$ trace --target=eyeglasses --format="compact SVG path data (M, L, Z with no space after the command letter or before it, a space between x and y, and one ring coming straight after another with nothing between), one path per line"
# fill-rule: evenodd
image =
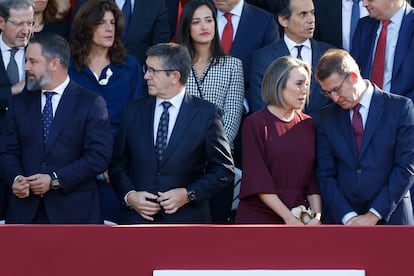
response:
M339 96L341 94L341 90L344 83L347 78L349 77L349 73L346 73L344 78L340 85L332 89L331 91L321 90L321 94L327 97L334 96Z
M143 67L143 73L146 74L146 73L153 74L159 72L171 72L176 71L178 70L172 69L155 69L149 66L145 65Z
M17 28L23 28L26 24L29 27L33 27L35 23L35 21L33 20L27 21L17 22L13 20L8 19L7 22L9 22Z

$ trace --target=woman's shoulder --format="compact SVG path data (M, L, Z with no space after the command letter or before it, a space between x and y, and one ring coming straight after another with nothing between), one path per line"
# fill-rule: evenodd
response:
M228 55L224 55L219 58L219 62L221 62L223 64L228 64L233 65L242 66L242 62L239 58L232 56Z

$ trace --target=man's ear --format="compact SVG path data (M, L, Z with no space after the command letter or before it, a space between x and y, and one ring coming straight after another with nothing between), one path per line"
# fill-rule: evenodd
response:
M278 21L280 25L284 28L286 28L288 25L288 20L289 22L288 18L284 17L286 16L280 16L279 14L278 19Z
M353 83L356 83L358 80L358 74L352 71L350 72L349 73L349 78L351 79Z
M3 30L4 28L5 23L6 23L3 17L0 17L0 30Z

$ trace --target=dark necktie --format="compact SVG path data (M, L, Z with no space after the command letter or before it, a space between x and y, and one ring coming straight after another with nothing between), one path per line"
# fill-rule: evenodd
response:
M359 104L357 104L353 109L354 112L352 118L352 126L354 133L355 140L358 154L359 154L362 142L363 132L363 126L362 117L359 111L361 105Z
M301 53L303 46L304 45L298 45L294 46L297 48L297 58L301 60L303 60Z
M46 102L43 109L42 114L43 137L43 141L45 145L46 144L48 140L50 129L51 123L52 125L53 115L52 98L56 93L52 91L48 91L50 92L43 92L46 97Z
M131 14L132 11L131 0L125 0L124 4L122 7L122 12L124 16L124 27L122 37L122 39L124 39L128 30L130 22Z
M169 124L169 113L168 109L173 105L169 102L165 101L161 103L163 107L163 111L158 125L156 140L155 149L156 156L158 161L162 161L163 159L164 152L167 145L168 126Z
M227 22L223 30L222 37L222 45L223 49L226 54L229 54L232 46L233 36L233 27L231 17L232 19L232 14L230 13L225 13L224 15L227 20Z
M360 17L360 9L359 4L360 0L353 0L352 12L351 15L350 34L350 44L349 48L351 49L352 43L353 35L355 31L358 21Z
M371 77L371 81L377 85L378 87L383 88L384 75L385 67L386 43L387 37L387 29L388 25L392 22L389 20L385 20L384 22L383 20L383 25L378 39L373 62Z
M6 69L9 79L11 85L14 85L19 82L19 73L17 64L15 59L15 55L18 50L18 48L13 48L11 49L10 50L10 60L8 64Z

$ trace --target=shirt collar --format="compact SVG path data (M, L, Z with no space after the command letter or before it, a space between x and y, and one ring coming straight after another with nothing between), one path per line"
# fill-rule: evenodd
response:
M62 95L68 84L69 84L70 78L68 75L67 77L63 83L53 89L46 90L42 89L42 95L44 92L51 91L52 91L60 95Z
M392 24L396 24L397 26L401 26L402 21L405 14L405 12L407 5L406 1L404 1L404 4L402 6L390 19L392 23Z
M240 2L231 10L229 12L236 16L241 17L242 12L244 3L244 0L240 0ZM219 10L217 11L218 17L225 15L224 14L224 13Z
M178 93L178 94L173 97L169 99L156 98L156 106L159 106L162 102L167 101L171 103L175 108L179 108L180 107L182 102L185 95L185 87L183 90Z
M367 88L363 94L359 102L361 106L365 108L369 108L372 97L373 96L374 88L370 81L366 80L365 81L366 85L367 83Z
M1 32L0 35L0 46L1 52L5 52L10 50L12 48L5 44L4 40L3 42L3 37ZM19 50L24 50L24 47L18 47Z
M284 35L284 41L288 48L290 50L294 49L296 45L302 45L307 48L311 49L311 44L309 39L305 40L304 42L299 44L290 39L285 33Z

